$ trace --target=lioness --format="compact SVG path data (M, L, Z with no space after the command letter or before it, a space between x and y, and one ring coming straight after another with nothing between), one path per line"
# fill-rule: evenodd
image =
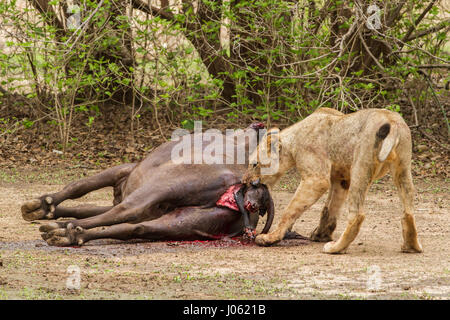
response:
M344 253L358 233L365 216L363 206L367 191L374 180L381 179L389 170L398 189L403 208L402 228L404 242L402 248L402 252L422 252L422 247L418 240L413 210L413 201L414 189L411 173L411 159L412 147L410 129L399 114L388 110L378 109L367 109L346 115L334 109L320 108L303 120L281 131L275 128L268 131L262 140L257 150L252 153L249 166L243 182L249 183L258 181L272 187L286 171L295 166L301 175L301 182L289 204L286 208L276 229L270 233L258 235L255 240L257 244L267 246L280 241L291 228L300 215L312 205L330 188L329 195L321 214L319 226L312 232L311 239L315 241L327 242L322 250L326 253ZM349 201L348 225L337 241L332 241L331 236L336 226L336 219L347 197ZM278 168L271 173L263 172L278 160ZM261 154L266 154L271 162L262 163Z

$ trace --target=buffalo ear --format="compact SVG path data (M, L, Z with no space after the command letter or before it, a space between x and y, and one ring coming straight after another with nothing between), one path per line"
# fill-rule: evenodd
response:
M264 210L268 212L267 213L266 223L261 233L267 233L269 230L271 226L274 219L274 215L275 211L274 207L274 203L269 190L267 186L266 185L262 185L264 189L264 206Z
M244 205L244 197L247 187L244 183L239 190L234 194L234 198L238 207L240 212L243 214L249 215Z

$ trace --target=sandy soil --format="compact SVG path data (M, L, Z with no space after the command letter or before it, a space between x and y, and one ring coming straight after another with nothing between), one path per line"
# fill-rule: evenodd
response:
M11 180L0 182L0 299L376 299L450 299L449 182L441 180L416 181L416 218L420 239L424 248L424 254L405 254L400 252L401 242L400 203L389 179L385 179L372 186L366 204L368 214L358 236L345 255L328 255L321 253L323 244L296 240L283 241L276 246L264 248L231 240L204 242L124 242L108 240L93 241L80 248L60 248L48 246L41 238L38 229L39 223L29 223L21 219L20 205L23 201L47 192L57 191L67 181L17 182ZM318 222L320 212L325 196L298 220L294 227L297 232L308 236ZM100 190L72 203L85 202L108 205L112 196L111 189ZM274 193L277 212L275 223L294 193L280 190ZM78 284L72 281L74 275L71 271L74 265L80 271L80 290L67 288ZM338 237L345 227L345 210L333 238Z

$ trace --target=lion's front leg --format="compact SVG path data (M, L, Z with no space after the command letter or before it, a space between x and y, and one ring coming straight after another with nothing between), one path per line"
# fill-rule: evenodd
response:
M311 206L326 192L329 187L329 178L313 176L314 177L304 177L301 182L294 195L284 212L282 217L276 229L272 232L268 234L261 234L256 237L255 241L258 245L265 246L273 244L282 240L288 230L290 230L295 222L301 215L305 211Z
M333 241L326 243L323 249L323 252L333 254L340 253L344 253L350 244L356 237L364 220L365 216L363 212L359 212L355 214L351 214L351 218L349 219L348 224L346 229L339 239L339 240L335 242Z

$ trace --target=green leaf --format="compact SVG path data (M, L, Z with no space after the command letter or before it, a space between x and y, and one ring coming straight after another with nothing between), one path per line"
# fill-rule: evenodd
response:
M189 130L193 130L194 128L194 120L188 119L181 121L182 128Z

